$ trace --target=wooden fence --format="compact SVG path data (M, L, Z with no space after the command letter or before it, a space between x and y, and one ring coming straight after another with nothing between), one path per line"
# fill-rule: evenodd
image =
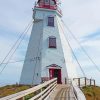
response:
M50 80L44 83L34 87L27 90L25 90L21 92L19 92L15 94L13 94L9 96L3 97L5 98L0 98L0 100L26 100L27 97L28 99L29 100L42 100L43 99L44 100L50 93L55 87L56 89L57 83L57 78Z
M85 77L80 77L82 78L75 78L73 79L77 84L79 87L88 86L95 86L95 80L93 79L89 79Z

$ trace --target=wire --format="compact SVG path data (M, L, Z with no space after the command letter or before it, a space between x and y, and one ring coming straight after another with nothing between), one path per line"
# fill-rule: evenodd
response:
M100 73L100 69L99 68L93 60L86 51L83 47L78 40L74 35L73 33L66 24L62 21L64 25L65 27L66 25L66 27L71 34L72 36L76 41L79 45L83 51L87 56L92 63L92 65L93 63L95 67Z
M86 77L86 75L84 71L81 66L81 65L78 60L71 46L67 36L66 36L62 27L59 22L58 20L58 23L62 30L66 38L68 44L71 50L73 55L77 62L77 63L79 66L84 77Z
M9 62L8 64L13 63L15 63L27 61L34 61L34 59L32 58L28 59L22 60L18 60ZM2 63L2 64L6 64L8 63Z
M17 60L19 61L14 61L8 63L13 63L22 62L26 60ZM1 63L4 64L8 64L6 63Z
M4 58L2 62L1 61L0 66L3 64L6 59L10 54L18 42L25 32L30 24L30 22L28 25L18 38L11 48L7 54Z
M25 33L22 38L19 42L19 43L9 58L7 62L3 68L0 72L0 75L2 73L8 64L14 54L18 48L20 44L26 35ZM26 31L27 34L32 24L29 26L28 27Z

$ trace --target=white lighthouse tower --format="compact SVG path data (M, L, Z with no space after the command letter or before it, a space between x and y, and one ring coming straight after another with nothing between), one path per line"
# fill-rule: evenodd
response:
M29 84L31 85L36 84L34 85L39 84L44 80L52 79L53 78L57 77L58 84L59 83L64 83L66 78L71 78L75 77L74 68L75 70L75 68L72 63L71 51L66 40L63 30L61 18L62 17L62 13L58 5L59 1L57 0L38 0L38 1L35 6L33 12L33 16L34 22L28 46L24 64L23 67L20 80L20 84Z

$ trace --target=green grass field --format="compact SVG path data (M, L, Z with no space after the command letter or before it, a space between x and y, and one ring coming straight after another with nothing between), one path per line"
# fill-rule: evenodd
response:
M83 87L82 90L86 97L86 100L100 100L100 87L96 86L97 87L91 86L86 86L88 87Z

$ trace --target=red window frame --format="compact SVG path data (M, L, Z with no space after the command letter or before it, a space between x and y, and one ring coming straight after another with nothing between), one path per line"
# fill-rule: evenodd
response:
M57 47L56 42L56 37L49 37L49 48L56 48Z
M54 17L48 17L48 26L50 26L54 27Z

